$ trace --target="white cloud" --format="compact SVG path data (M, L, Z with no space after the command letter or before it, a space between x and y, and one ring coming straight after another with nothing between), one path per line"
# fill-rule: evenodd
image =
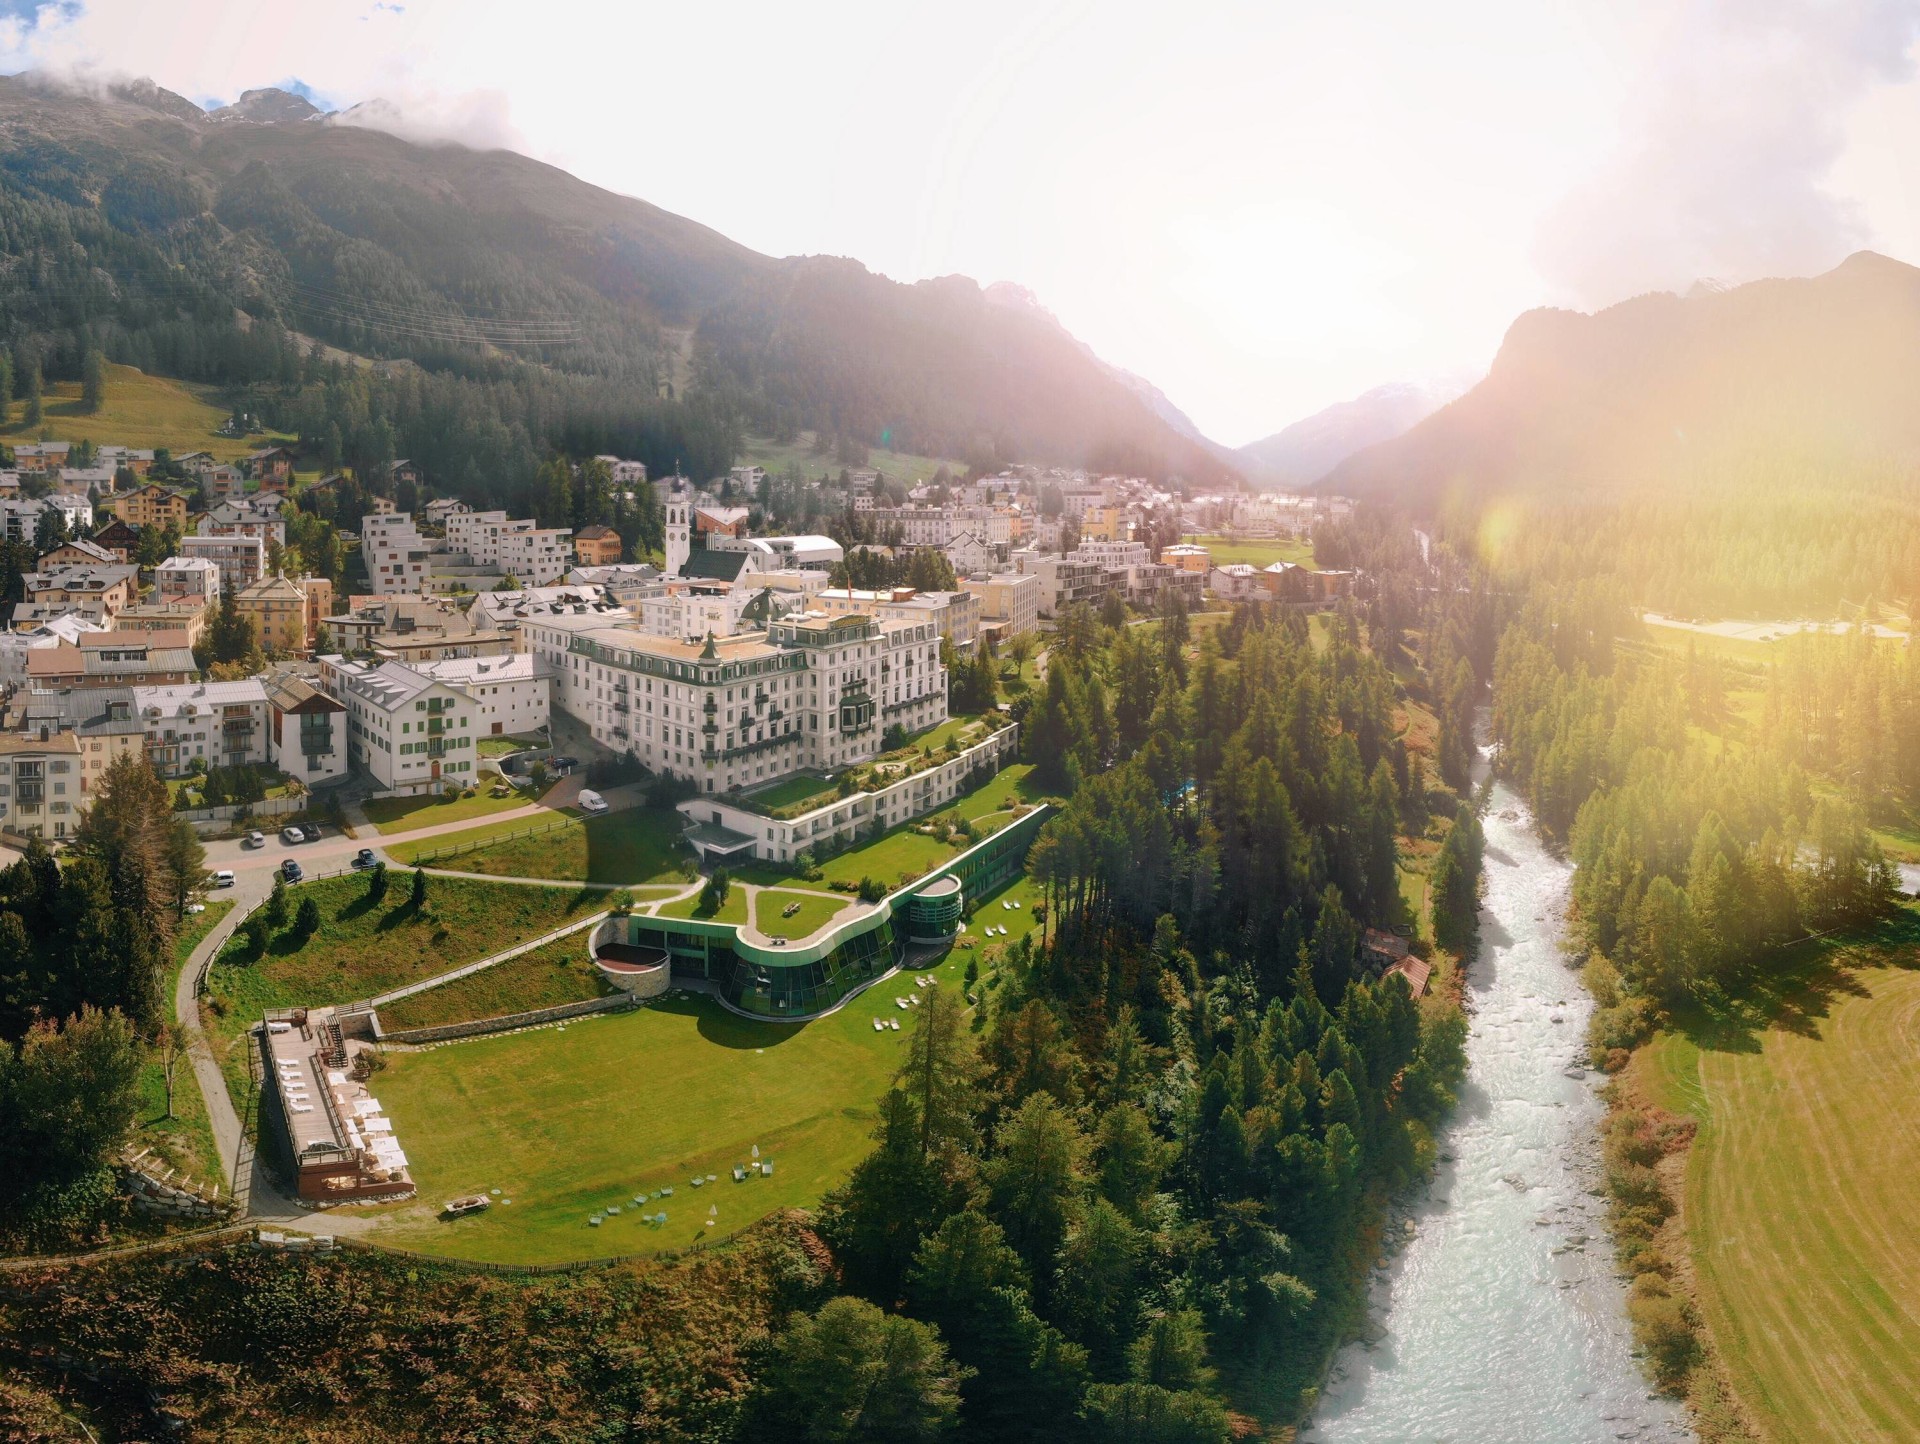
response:
M1574 188L1542 221L1536 254L1543 273L1571 299L1595 306L1653 289L1682 290L1701 277L1738 282L1762 276L1804 274L1830 267L1870 235L1867 214L1857 201L1828 187L1847 145L1850 113L1874 88L1911 77L1920 10L1917 0L1695 0L1677 15L1628 106L1616 152L1599 170Z

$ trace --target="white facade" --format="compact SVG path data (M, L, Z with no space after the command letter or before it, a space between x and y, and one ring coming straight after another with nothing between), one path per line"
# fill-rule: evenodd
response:
M845 847L873 827L890 828L951 803L969 791L983 768L996 772L1015 758L1018 729L1008 725L950 760L876 790L837 799L798 817L784 820L768 817L745 806L717 798L699 797L679 804L679 809L692 823L715 823L755 839L754 858L771 861L789 861L802 851L816 848L830 840Z
M664 543L667 578L679 577L690 555L691 517L692 501L683 495L676 495L665 503L665 521Z
M258 581L265 574L266 542L258 536L192 535L180 538L180 557L188 559L202 559L214 563L219 569L223 586L236 592Z
M396 661L367 666L335 655L319 658L321 686L345 706L349 758L354 765L364 768L382 788L394 792L417 793L471 785L478 771L477 737L487 734L477 725L478 705L462 691Z
M708 549L718 552L742 552L758 559L752 565L759 571L792 570L826 572L845 559L844 549L829 537L809 534L805 535L770 537L734 537L715 535L709 538Z
M551 683L548 665L528 652L503 656L458 659L421 664L414 670L465 693L474 705L475 726L482 735L515 735L544 729L549 720Z
M166 603L209 603L219 596L221 585L221 571L216 563L203 557L172 556L161 562L154 571L156 600Z
M767 630L692 643L652 637L630 629L592 628L570 636L567 651L556 659L568 678L554 696L604 744L633 755L653 771L695 780L704 792L724 792L774 779L800 769L836 770L878 756L884 734L896 724L914 733L946 720L947 676L939 655L940 636L931 622L883 622L862 614L833 618L810 612L773 623Z
M422 594L429 590L433 556L438 548L438 543L419 534L411 515L393 514L363 516L361 526L363 559L373 593L377 595Z
M146 754L162 777L186 776L196 759L208 766L264 765L267 761L267 692L259 678L238 681L132 688L135 713L146 731Z
M451 513L446 518L447 550L466 554L475 564L492 567L528 586L544 586L560 580L574 564L570 528L540 528L534 519L510 519L504 511Z
M43 498L9 497L0 501L0 524L6 540L38 545L43 534L48 532L50 515L57 512L65 515L67 537L82 537L93 528L93 511L86 494L56 493Z

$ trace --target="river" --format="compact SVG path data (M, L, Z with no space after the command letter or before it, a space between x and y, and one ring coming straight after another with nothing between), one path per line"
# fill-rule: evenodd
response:
M1373 1276L1371 1338L1341 1350L1303 1444L1597 1444L1607 1441L1679 1441L1693 1438L1682 1407L1652 1396L1631 1350L1623 1284L1614 1274L1599 1184L1597 1132L1604 1110L1581 1058L1590 1000L1562 957L1559 940L1571 869L1539 844L1523 801L1505 785L1495 785L1486 825L1486 879L1479 954L1467 969L1468 1069L1455 1115L1439 1137L1441 1159L1431 1184L1395 1211L1388 1239L1398 1243Z

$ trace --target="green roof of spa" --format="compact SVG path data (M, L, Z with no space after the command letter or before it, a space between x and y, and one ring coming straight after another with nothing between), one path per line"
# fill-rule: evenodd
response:
M1013 849L1023 852L1055 809L1051 803L1040 802L1031 811L921 877L889 894L880 904L851 918L833 919L812 934L781 947L759 946L743 939L740 924L634 914L633 925L700 939L726 942L740 959L766 967L795 967L822 961L845 943L891 921L911 898L942 879L953 878L965 886L965 877Z

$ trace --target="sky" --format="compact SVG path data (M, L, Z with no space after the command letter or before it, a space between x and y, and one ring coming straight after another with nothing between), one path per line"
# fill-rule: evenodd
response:
M1647 290L1821 271L1865 245L1920 263L1919 0L1354 0L1341 4L1214 0L977 0L956 4L523 0L0 0L0 72L39 66L98 75L143 75L206 105L259 85L297 85L328 109L384 98L411 137L509 147L702 222L763 253L847 255L902 281L953 273L1020 284L1105 359L1150 379L1216 440L1238 445L1384 382L1467 383L1483 372L1516 314L1543 303L1593 309Z

